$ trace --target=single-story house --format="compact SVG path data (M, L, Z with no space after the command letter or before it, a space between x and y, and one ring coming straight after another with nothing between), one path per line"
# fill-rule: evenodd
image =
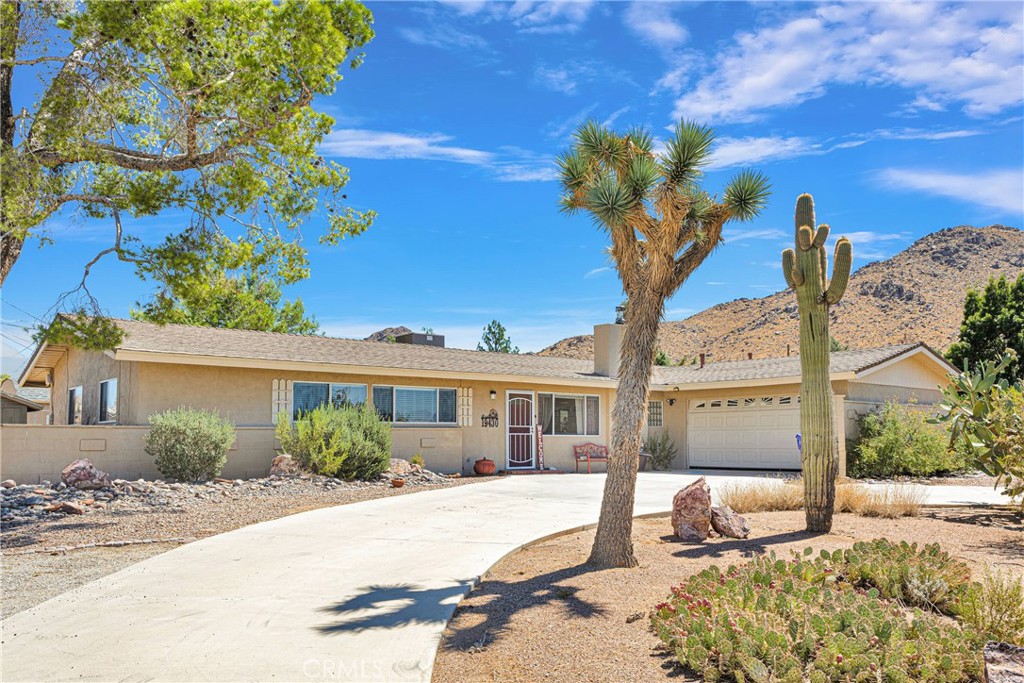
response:
M46 424L45 417L48 413L48 391L42 390L29 390L19 389L11 379L5 379L0 385L0 424ZM41 396L35 397L30 394L47 394L45 399ZM43 419L36 418L43 415Z
M609 444L611 407L615 397L622 325L595 326L595 361L444 348L440 335L405 335L394 343L122 321L125 340L115 349L101 352L43 343L36 350L20 379L25 386L51 388L54 425L141 426L151 414L181 405L215 410L235 421L249 461L243 472L253 476L274 457L273 425L281 414L287 419L327 401L370 402L393 427L394 456L407 458L420 453L429 468L443 472L471 472L475 459L489 457L505 470L574 469L573 445L589 442ZM795 437L799 429L800 362L798 356L653 368L647 433L667 432L678 448L674 467L797 470L801 466ZM845 466L845 437L856 424L856 416L890 398L935 404L952 368L936 352L921 343L833 353L831 369L841 455ZM95 428L81 439L81 449L95 453L117 447L118 440ZM33 432L18 444L33 449Z

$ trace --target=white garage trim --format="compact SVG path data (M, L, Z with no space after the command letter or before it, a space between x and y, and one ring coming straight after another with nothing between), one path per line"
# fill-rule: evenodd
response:
M800 470L800 459L795 436L800 430L800 397L795 395L767 395L756 397L690 400L687 416L689 467L695 468L771 469Z

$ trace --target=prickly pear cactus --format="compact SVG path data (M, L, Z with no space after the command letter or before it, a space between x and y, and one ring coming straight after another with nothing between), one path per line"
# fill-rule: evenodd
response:
M828 533L831 529L835 497L835 482L838 466L838 442L835 431L833 394L830 382L830 355L829 306L839 303L848 284L852 259L852 245L846 238L840 238L835 247L834 266L831 281L827 280L827 258L824 246L829 234L828 224L815 227L813 198L807 193L798 198L795 216L795 248L783 251L783 270L787 283L797 294L800 324L802 466L804 483L807 531Z

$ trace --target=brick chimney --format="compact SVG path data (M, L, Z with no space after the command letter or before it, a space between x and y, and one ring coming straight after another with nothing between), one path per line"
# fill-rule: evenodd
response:
M594 326L594 370L595 374L613 378L617 377L620 359L622 333L624 326L615 324L600 324Z

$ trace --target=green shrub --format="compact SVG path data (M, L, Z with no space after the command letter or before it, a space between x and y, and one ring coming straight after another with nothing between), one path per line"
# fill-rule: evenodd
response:
M957 606L956 613L961 620L988 639L1020 645L1024 645L1024 587L1021 580L1008 573L1000 572L989 572L981 582L972 584L966 594Z
M856 477L930 476L939 473L961 471L967 467L963 452L949 447L947 430L929 420L929 416L918 408L889 401L876 410L859 417L859 436L850 452L849 472Z
M152 415L148 418L151 428L146 437L145 452L154 457L155 467L166 477L182 481L208 480L219 475L226 461L227 453L235 439L235 431L232 423L215 412L181 407Z
M303 414L292 423L283 412L278 418L276 435L285 452L293 456L303 468L317 474L348 479L371 479L386 471L390 463L391 445L391 427L383 421L372 407L347 404L339 407L322 406Z
M667 470L671 469L674 457L677 453L677 449L667 433L663 431L659 436L652 436L647 439L644 446L644 450L651 455L651 467L655 470Z
M421 453L417 453L410 459L410 463L415 466L424 467L425 461Z
M651 618L654 631L680 663L708 681L819 683L862 681L963 683L982 680L980 637L945 618L884 599L879 588L861 588L845 579L841 569L857 560L855 551L822 552L814 559L809 548L787 563L772 552L724 572L713 566L691 577L673 590L667 601L656 606Z
M988 474L997 478L997 485L1002 485L1006 494L1024 504L1024 384L1011 385L999 376L1017 356L1011 349L999 362L985 361L974 373L966 370L955 377L944 390L944 413L934 421L950 423L950 442L968 453L972 464Z

